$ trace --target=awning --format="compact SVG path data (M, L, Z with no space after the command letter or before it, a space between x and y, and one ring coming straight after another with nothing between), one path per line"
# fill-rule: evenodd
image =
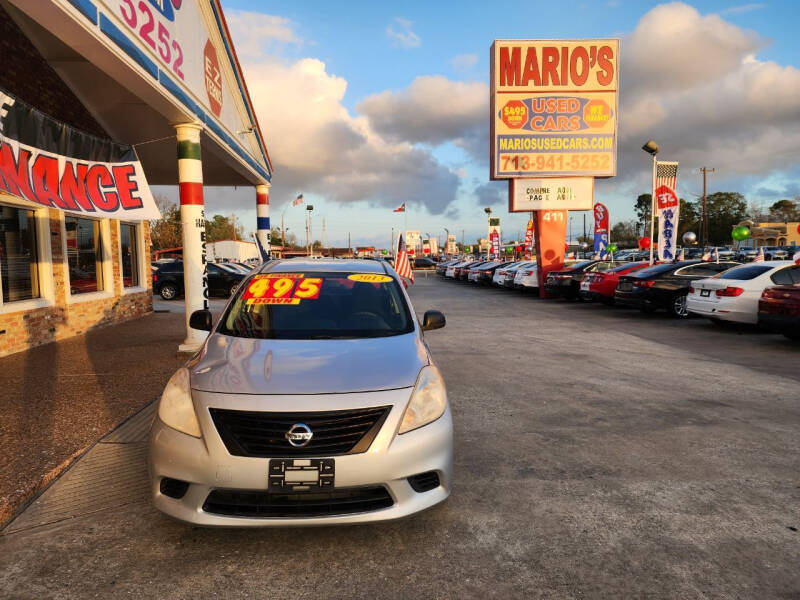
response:
M109 218L132 220L148 220L160 217L142 167L132 146L120 144L88 134L49 117L6 92L0 89L0 191L40 205L65 211Z

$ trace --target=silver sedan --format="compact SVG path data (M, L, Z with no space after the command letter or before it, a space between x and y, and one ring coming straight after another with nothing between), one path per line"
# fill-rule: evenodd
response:
M444 501L450 493L452 468L452 421L444 382L423 339L423 331L443 327L446 319L437 311L427 311L419 324L398 274L381 261L303 260L272 261L244 280L214 328L207 310L191 314L191 327L211 331L199 353L172 377L165 388L149 438L148 462L154 503L161 511L185 522L213 526L323 525L387 520L407 516Z

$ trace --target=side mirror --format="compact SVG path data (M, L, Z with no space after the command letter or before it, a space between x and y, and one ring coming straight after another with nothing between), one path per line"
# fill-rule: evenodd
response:
M422 330L425 331L433 330L443 328L446 324L446 320L444 314L436 310L429 310L424 313L422 326Z
M190 317L189 324L190 328L205 331L211 331L213 323L211 312L205 309L201 309L193 312Z

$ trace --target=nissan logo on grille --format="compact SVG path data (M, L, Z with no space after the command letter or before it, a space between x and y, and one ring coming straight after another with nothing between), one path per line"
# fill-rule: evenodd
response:
M302 423L296 423L286 432L285 437L291 446L296 447L304 447L310 442L313 436L313 433L309 427Z

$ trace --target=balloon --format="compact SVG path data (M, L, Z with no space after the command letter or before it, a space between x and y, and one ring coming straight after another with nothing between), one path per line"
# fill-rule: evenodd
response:
M642 249L646 249L650 247L651 245L651 239L646 236L639 239L639 247Z
M688 245L694 244L697 240L697 237L695 233L690 231L687 231L683 236L682 238L684 243Z
M612 243L607 246L607 251L611 253L615 253L617 250L618 249L616 243Z
M566 252L569 248L569 244L567 243L565 243L565 250Z
M733 229L732 234L733 239L737 241L743 241L749 238L751 233L748 227L742 226L738 226Z

